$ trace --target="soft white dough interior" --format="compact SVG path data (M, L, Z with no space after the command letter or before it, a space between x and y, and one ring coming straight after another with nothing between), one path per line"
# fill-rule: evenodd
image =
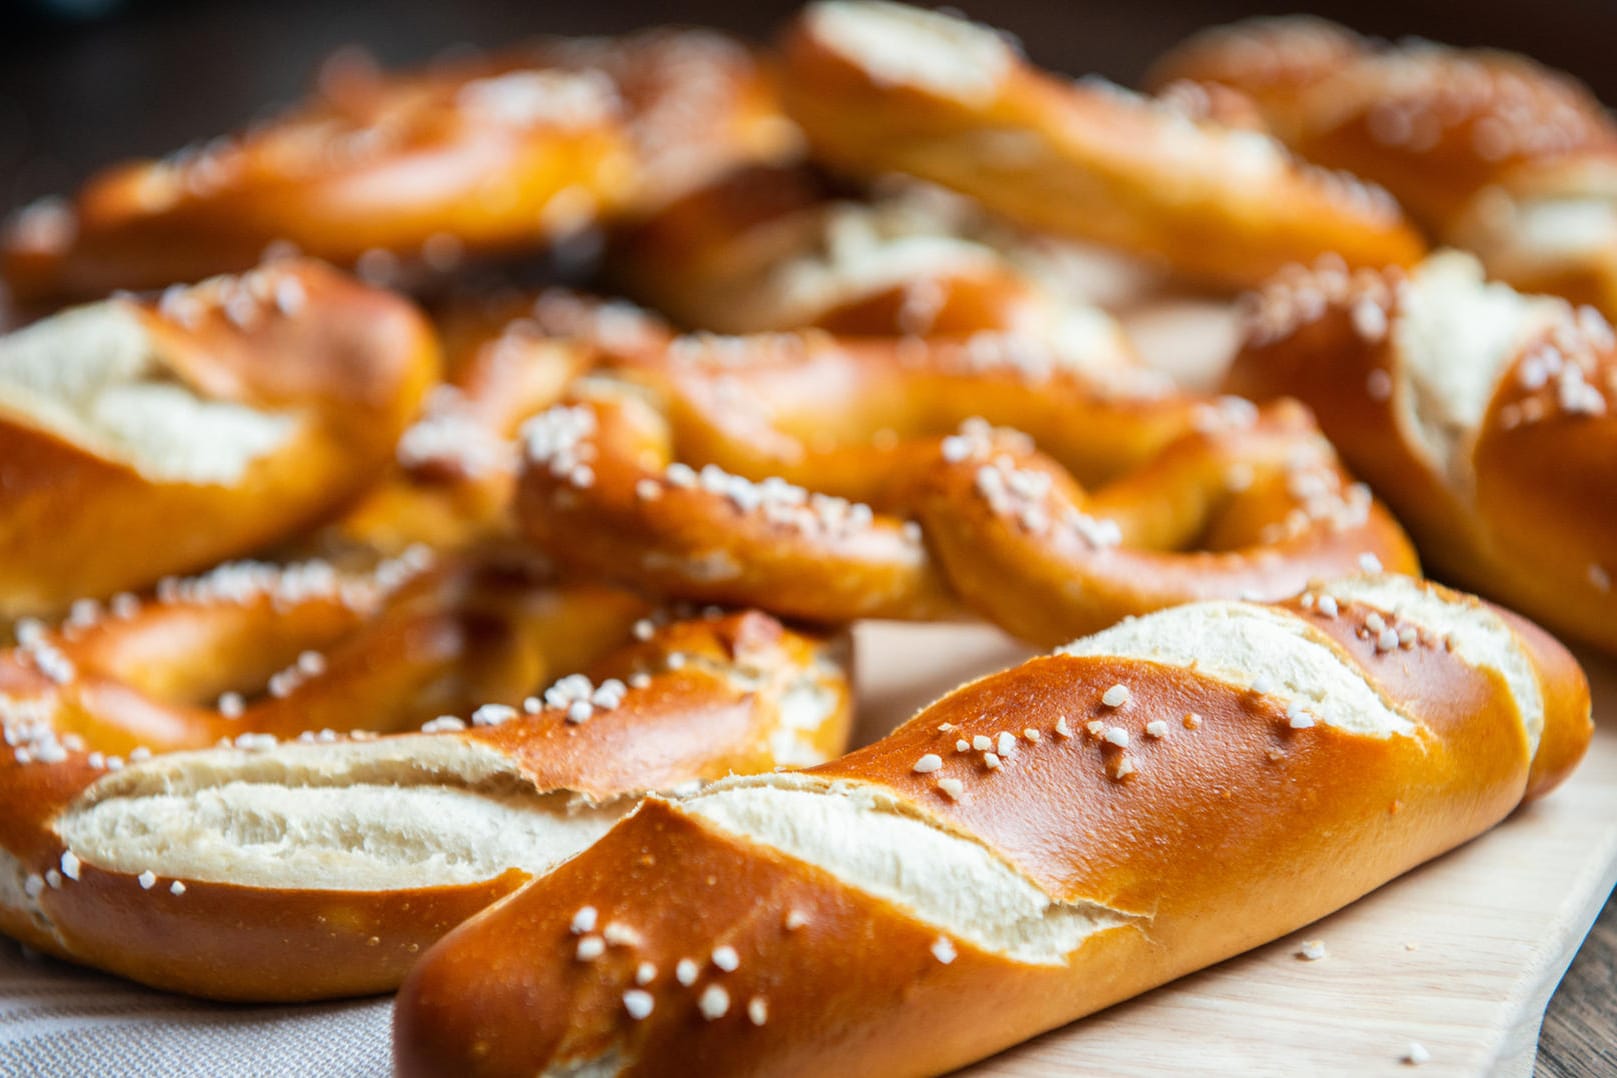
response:
M1401 396L1402 420L1432 469L1460 491L1470 491L1474 483L1469 462L1471 446L1502 373L1530 337L1550 324L1565 307L1560 300L1523 295L1503 284L1487 282L1481 265L1472 255L1447 250L1428 259L1412 274L1394 330L1395 344L1406 358L1402 369L1407 391Z
M234 782L218 788L180 796L159 796L104 802L77 816L62 830L69 846L87 863L134 874L150 870L160 877L235 883L250 886L366 891L465 884L496 877L512 866L538 873L595 841L622 815L618 806L569 811L566 795L497 798L454 788L366 786L304 789Z
M784 302L789 308L824 308L924 277L994 267L1000 260L990 249L944 230L943 223L922 218L908 204L891 201L874 205L840 204L828 208L822 232L823 251L786 262L779 270L778 279Z
M842 203L828 208L820 235L821 251L784 262L770 278L777 285L784 317L799 318L878 291L934 277L1011 268L1017 241L1013 235L994 235L996 227L979 218L955 196L920 185L910 185L872 204ZM1109 313L1074 296L1057 299L1053 294L1047 309L1029 307L1027 315L1044 316L1043 323L1014 327L1052 345L1051 359L1080 373L1102 372L1132 366L1132 353L1121 327ZM1014 247L1008 252L994 246L996 238Z
M864 69L877 83L914 86L939 95L973 103L991 100L1016 58L1011 48L1000 35L988 27L921 8L878 0L822 0L807 11L807 26L818 41Z
M260 753L217 750L170 755L118 773L92 787L56 824L64 842L87 864L137 874L150 870L159 877L268 887L366 891L462 884L493 878L512 866L539 873L595 841L624 813L627 803L584 806L566 792L527 792L494 752L448 740L416 737L318 746L291 745Z
M166 376L167 369L136 314L122 301L110 301L72 309L0 338L0 412L52 432L107 459L126 464L153 481L204 484L236 482L254 460L285 444L297 425L292 417L261 412L236 403L206 400Z
M1340 579L1319 590L1343 601L1357 601L1397 615L1453 642L1454 651L1469 665L1495 670L1504 678L1519 704L1531 751L1536 752L1544 724L1544 706L1540 685L1529 657L1524 653L1512 629L1492 611L1473 599L1457 596L1454 602L1409 577L1388 575Z
M35 898L29 897L27 890L27 873L22 863L7 850L0 848L0 908L21 913L32 919L43 928L49 928L49 923Z
M815 739L837 702L837 695L829 680L802 678L793 681L781 695L779 706L779 726L771 733L770 748L779 765L795 767L805 767L824 762L827 758L825 752L817 746Z
M1267 694L1305 709L1321 723L1357 734L1381 738L1414 733L1414 723L1391 707L1352 665L1342 662L1333 644L1298 618L1265 607L1235 602L1204 602L1171 608L1127 621L1058 649L1064 654L1138 659L1185 667L1244 688L1261 678L1267 681Z
M1516 222L1520 243L1518 254L1535 262L1601 255L1617 247L1617 205L1610 194L1586 196L1547 197L1523 201L1516 206Z
M982 845L946 831L916 815L883 791L850 783L825 784L801 775L777 774L724 781L678 803L681 809L731 833L829 871L848 885L905 908L917 918L983 948L1029 963L1058 964L1094 932L1131 922L1129 916L1096 904L1058 902Z

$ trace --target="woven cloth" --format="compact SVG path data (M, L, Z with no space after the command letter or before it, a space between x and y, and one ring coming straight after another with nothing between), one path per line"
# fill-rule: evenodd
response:
M137 1075L170 1078L381 1078L390 1074L390 999L289 1007L255 1007L212 1004L139 988L115 978L34 956L27 956L13 943L0 939L0 1078L120 1078Z

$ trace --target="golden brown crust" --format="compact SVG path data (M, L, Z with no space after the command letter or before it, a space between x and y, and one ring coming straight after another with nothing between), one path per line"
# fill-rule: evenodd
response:
M535 1074L594 1061L606 1072L643 1078L701 1067L705 1073L916 1075L941 1073L1306 924L1497 823L1522 799L1531 758L1519 703L1498 672L1470 665L1429 635L1410 648L1381 652L1349 632L1366 611L1346 604L1334 617L1290 605L1347 668L1364 672L1398 711L1414 720L1413 734L1376 737L1316 723L1299 728L1277 700L1178 666L1102 657L1050 656L959 688L878 743L810 772L802 781L817 790L839 782L894 797L902 810L985 845L1057 902L1093 903L1117 917L1051 965L1017 960L940 928L906 906L839 880L834 874L703 821L677 803L652 800L590 849L444 940L409 976L395 1006L395 1062L405 1076ZM576 959L569 919L582 904L636 930L640 941L588 962ZM1575 705L1581 678L1554 644L1553 664L1538 673L1561 683L1549 706ZM1009 732L1018 746L992 769L954 742ZM643 961L656 971L642 987L650 1013L632 1018L625 998ZM1132 733L1127 749L1086 731L1091 720ZM1121 711L1102 702L1104 689L1121 683L1133 694ZM707 959L721 944L736 951L733 972ZM700 1009L712 985L724 989L722 1014ZM937 772L917 773L916 761L930 752L945 762ZM689 983L670 976L680 959L695 959ZM1587 720L1587 711L1548 716L1552 726ZM940 790L939 774L963 780L958 797ZM1148 736L1144 724L1171 719L1165 735Z
M1253 300L1247 335L1226 381L1227 390L1258 400L1290 395L1309 405L1345 460L1401 518L1431 565L1487 595L1503 599L1553 628L1608 648L1617 647L1617 572L1617 507L1606 494L1617 481L1617 422L1610 405L1617 400L1617 345L1610 326L1591 310L1562 309L1533 338L1519 342L1498 375L1477 429L1460 432L1458 473L1420 448L1407 417L1420 406L1398 332L1409 285L1400 273L1349 275L1329 266L1282 275ZM1481 362L1481 356L1456 354L1452 362Z
M997 81L976 95L952 94L871 72L816 29L823 4L810 9L788 33L783 44L785 104L824 161L863 176L899 171L958 189L1008 217L1036 228L1101 242L1159 258L1182 273L1223 283L1252 284L1285 265L1335 251L1353 265L1407 264L1419 257L1423 244L1385 193L1348 177L1307 170L1264 136L1191 119L1170 106L1098 84L1073 84L1050 77L1013 57ZM919 39L897 47L925 50L931 43ZM950 60L941 54L927 57L934 68ZM1198 163L1193 175L1182 162L1193 155Z
M252 459L234 481L190 482L148 477L129 462L104 456L15 409L0 409L0 483L7 491L5 520L0 521L0 616L57 612L74 600L145 587L166 574L196 570L288 538L343 506L380 474L438 369L438 348L431 329L414 307L395 295L370 288L312 261L275 262L240 278L217 278L153 301L114 300L136 320L160 355L161 377L173 379L204 400L230 402L293 421L291 438ZM108 543L107 521L118 521L118 542Z

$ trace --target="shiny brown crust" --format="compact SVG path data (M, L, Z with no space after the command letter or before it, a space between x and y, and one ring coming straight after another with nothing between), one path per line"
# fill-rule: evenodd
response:
M913 82L884 81L816 31L816 15L829 4L812 6L784 37L783 95L789 112L802 126L817 154L830 164L863 176L900 171L960 190L1008 217L1035 228L1093 240L1159 258L1181 273L1227 284L1252 284L1283 266L1334 251L1353 265L1408 264L1418 258L1424 245L1386 193L1346 176L1307 169L1262 135L1191 118L1169 105L1097 83L1074 84L1041 73L1016 57L995 85L974 98L938 92ZM919 50L929 46L919 40L891 46ZM1183 163L1192 155L1198 163L1193 173Z
M16 410L0 410L0 487L7 491L0 525L0 617L55 613L77 598L104 598L120 590L144 588L167 574L197 570L290 537L340 509L380 476L438 370L438 346L430 326L410 303L311 261L274 262L240 277L215 278L190 288L169 290L160 300L113 299L136 319L160 351L165 373L199 397L289 417L296 423L287 441L252 460L234 483L192 483L149 478L133 466L76 444ZM109 541L109 522L116 522L116 541Z
M1432 568L1485 594L1503 600L1554 629L1617 650L1617 503L1609 494L1617 480L1617 341L1609 324L1592 310L1567 308L1542 334L1524 344L1501 370L1479 429L1463 433L1469 488L1425 459L1404 416L1416 407L1404 373L1408 361L1396 334L1408 285L1399 272L1347 274L1336 266L1285 274L1252 298L1246 338L1227 379L1227 390L1258 400L1290 395L1310 405L1332 443L1406 525Z
M1109 909L1122 923L1095 931L1061 961L1039 965L957 938L898 903L845 883L830 872L718 828L671 802L653 799L587 851L449 936L414 969L395 1008L395 1060L401 1075L555 1075L592 1061L603 1075L726 1074L904 1076L942 1073L1298 928L1495 825L1523 799L1533 764L1519 702L1496 671L1469 665L1434 636L1384 654L1352 632L1372 610L1346 604L1333 618L1296 601L1284 607L1414 723L1414 735L1378 737L1323 725L1296 728L1277 699L1178 665L1056 654L963 686L878 743L809 772L798 783L821 791L834 782L893 798L901 810L986 847L1054 900ZM1544 745L1588 742L1588 686L1564 650L1540 636L1528 648L1546 662L1535 671L1548 702ZM589 963L575 959L568 919L583 904L638 931L641 941ZM1007 729L1038 732L992 772L955 752L954 742ZM642 961L655 966L645 1018L630 1018L624 998ZM1135 738L1124 750L1085 730L1120 722ZM727 1009L705 1016L697 1001L714 985L726 991ZM1123 684L1133 696L1121 712L1101 702L1106 687ZM670 976L678 959L694 957L698 976L687 986ZM929 752L947 761L942 772L918 774L914 762ZM719 944L735 949L733 973L707 960ZM938 773L965 779L958 799L939 790ZM1164 737L1144 737L1143 723L1170 720ZM1137 768L1119 776L1125 752Z
M831 758L844 748L852 704L840 642L796 633L755 612L646 624L626 646L629 625L648 608L623 593L589 585L537 588L508 573L463 565L423 569L418 559L382 570L372 579L344 578L307 566L254 593L237 577L175 584L175 598L52 631L28 632L29 643L0 656L0 708L8 748L0 751L0 793L11 809L0 822L0 854L12 860L23 904L0 903L0 930L38 949L161 988L219 999L291 1001L367 994L395 988L418 954L451 927L529 879L517 868L475 883L385 890L251 887L224 879L164 878L159 885L82 860L66 875L68 848L56 827L61 815L142 781L139 768L185 767L185 757L162 754L238 735L237 744L200 754L229 761L272 749L277 735L322 747L412 728L434 712L473 717L463 728L383 738L406 755L445 739L492 750L503 763L507 793L571 795L596 805L778 765L783 693L808 679L826 694L822 721L791 733L814 758ZM567 671L583 668L594 682L626 681L621 702L579 723L548 702L525 707L523 698ZM275 661L329 645L328 659L285 691L249 701L233 719L211 703L222 685L256 683ZM482 704L509 705L506 714L482 720ZM423 776L435 765L428 751L417 766Z
M1104 378L1016 342L938 342L841 342L819 335L686 339L670 344L666 365L635 372L662 410L624 383L592 383L530 424L517 508L522 532L562 564L668 595L758 606L788 616L836 623L862 617L925 619L950 614L959 598L1020 637L1057 643L1127 616L1198 597L1290 594L1312 577L1354 572L1369 559L1393 571L1415 572L1414 555L1396 524L1347 478L1301 408L1280 406L1261 417L1242 401L1211 401L1146 389L1128 368ZM1032 434L994 433L983 417Z

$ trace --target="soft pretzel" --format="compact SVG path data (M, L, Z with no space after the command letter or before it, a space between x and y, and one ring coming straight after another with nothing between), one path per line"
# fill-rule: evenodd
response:
M946 613L960 597L1015 634L1047 643L1164 605L1197 597L1290 594L1313 576L1355 571L1363 562L1413 572L1414 557L1396 524L1346 477L1302 410L1280 406L1261 416L1245 403L1115 388L1025 342L979 337L972 342L842 343L818 335L684 339L670 345L671 369L649 379L664 401L661 412L635 387L605 380L581 384L571 400L537 417L523 430L528 455L517 501L522 532L566 565L682 598L754 605L785 615L837 623L859 617L930 618ZM1024 435L993 434L983 416L1025 429L1052 455L1038 452Z
M68 734L112 757L202 747L242 734L292 738L306 730L413 730L443 712L467 711L485 702L518 703L533 687L587 665L627 637L631 623L650 612L643 602L618 589L582 584L546 586L516 560L487 555L437 564L427 547L414 547L362 570L315 559L283 565L253 562L227 563L197 578L165 578L147 599L125 592L109 603L81 599L58 629L48 629L37 619L21 619L15 628L18 646L0 655L0 694L41 719L38 745L12 744L45 759Z
M721 333L754 333L816 327L847 335L966 335L987 329L1058 339L1064 333L1082 333L1110 320L1104 313L1040 279L1034 240L992 223L962 199L936 189L894 188L878 192L869 202L835 197L829 185L804 168L758 167L736 172L675 202L618 239L608 269L631 293L688 326Z
M1407 276L1397 272L1348 274L1339 264L1283 274L1252 299L1245 343L1229 375L1228 388L1255 399L1292 395L1310 405L1344 458L1400 516L1433 568L1512 604L1557 630L1617 649L1617 502L1610 494L1617 484L1617 337L1601 315L1554 298L1524 296L1499 283L1486 283L1475 259L1452 251L1435 256Z
M782 1075L917 1076L943 1073L1303 926L1487 829L1561 779L1586 748L1590 732L1588 686L1572 657L1544 633L1462 595L1402 577L1359 577L1312 589L1286 604L1205 603L1164 610L956 689L880 742L814 770L731 780L678 800L651 799L596 843L497 909L446 937L409 975L395 1005L395 1060L401 1075ZM603 925L632 943L595 949Z
M1167 55L1156 67L1157 80L1194 79L1249 93L1284 140L1307 159L1351 171L1386 186L1439 240L1476 250L1494 274L1521 288L1560 294L1617 313L1617 124L1583 84L1519 55L1486 49L1459 50L1419 40L1388 45L1363 39L1343 28L1316 19L1260 19L1203 32Z
M1354 265L1407 264L1417 259L1423 246L1390 196L1351 177L1303 166L1266 135L1188 115L1172 102L1153 101L1096 81L1072 84L1031 69L1002 37L984 27L924 10L865 0L827 0L811 5L785 38L783 92L788 109L826 162L865 176L896 170L949 186L1026 225L1153 255L1182 273L1225 283L1252 283L1285 265L1335 251Z
M238 277L217 278L146 301L122 298L68 311L0 339L0 483L6 509L0 524L0 617L54 611L75 599L145 587L168 573L195 570L290 537L343 505L378 477L437 370L438 348L430 326L409 303L312 262L282 260Z
M0 928L30 946L164 988L223 999L297 1000L393 989L418 952L449 928L603 832L640 794L772 767L822 761L840 752L848 729L848 689L839 644L791 632L756 612L655 623L639 600L595 585L540 586L499 564L430 564L415 552L363 576L325 565L235 566L159 588L157 600L80 608L59 631L26 625L18 648L0 655L0 799Z
M121 164L93 177L71 203L51 202L26 210L11 230L3 248L5 277L19 301L99 296L114 288L154 288L252 267L271 244L286 243L315 256L350 265L383 274L401 258L437 263L468 253L494 253L531 247L590 221L598 204L623 198L631 166L617 92L604 74L478 64L459 69L387 77L376 75L336 80L293 112L258 128L162 159Z
M397 75L384 75L367 62L332 63L309 101L276 121L163 159L122 164L93 177L71 203L56 198L29 207L13 221L0 261L16 299L27 302L100 295L113 288L148 288L252 266L270 244L282 243L388 280L407 270L446 271L468 257L519 253L575 232L599 216L638 215L739 163L785 157L801 139L780 111L772 83L748 49L721 34L696 30L653 30L619 39L553 40Z

